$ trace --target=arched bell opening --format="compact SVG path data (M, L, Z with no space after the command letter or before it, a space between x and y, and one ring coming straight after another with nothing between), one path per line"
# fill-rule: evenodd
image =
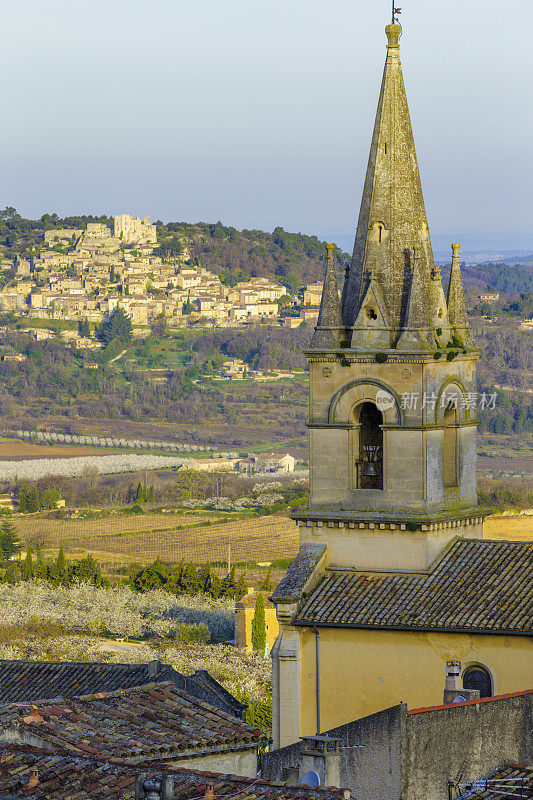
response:
M364 401L356 412L356 420L358 435L358 447L356 451L356 468L357 474L356 485L357 489L383 489L383 415L374 403Z
M452 399L448 404L444 412L443 419L444 426L443 461L444 487L451 488L458 486L458 478L457 427L457 408L455 403Z

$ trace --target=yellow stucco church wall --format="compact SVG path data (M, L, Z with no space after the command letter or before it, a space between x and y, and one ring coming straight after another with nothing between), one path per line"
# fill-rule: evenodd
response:
M403 702L411 709L443 703L446 659L461 660L463 670L473 664L482 664L490 671L493 681L493 695L533 688L533 643L529 637L503 635L438 633L330 628L319 628L320 672L320 727L323 731ZM306 629L301 632L302 649L301 676L301 735L316 734L315 633Z

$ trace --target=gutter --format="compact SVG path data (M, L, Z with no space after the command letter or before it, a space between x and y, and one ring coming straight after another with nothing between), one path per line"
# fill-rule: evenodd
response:
M226 753L246 750L257 749L260 745L260 741L253 744L243 745L239 745L223 748L210 748L200 751L194 750L163 751L156 754L148 753L132 755L111 756L109 760L115 762L118 758L123 763L133 765L138 763L142 763L155 761L159 763L172 759L199 758L212 755L217 755ZM73 750L73 756L82 755Z
M403 631L445 633L484 634L493 635L533 636L533 630L522 631L518 630L504 630L485 628L486 629L419 626L385 625L376 625L360 623L346 623L308 622L296 620L291 623L293 626L310 627L317 633L317 626L325 628L343 628L373 630L386 630Z
M320 723L320 662L319 655L320 657L319 642L319 629L314 625L315 641L315 683L316 705L316 736L320 735L321 730Z

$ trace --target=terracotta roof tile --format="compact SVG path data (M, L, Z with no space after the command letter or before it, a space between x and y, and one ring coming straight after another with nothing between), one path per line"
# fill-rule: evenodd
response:
M263 736L261 731L211 705L197 700L169 682L73 698L42 704L9 703L0 706L0 725L4 730L13 729L30 732L44 741L59 747L73 749L115 758L141 757L148 753L166 754L192 750L200 746L222 746L236 743L256 746Z
M454 629L522 633L530 635L533 631L533 543L458 539L448 548L426 574L365 574L355 571L327 571L319 584L301 604L294 621L303 625L329 625L361 627L444 630Z
M153 764L131 766L83 756L62 751L48 752L31 746L0 743L0 794L21 797L31 797L40 800L89 800L102 797L112 800L134 800L135 773L142 769L150 777L162 777L162 770L153 770ZM171 767L165 767L165 773L174 775L174 800L198 800L203 797L208 783L215 783L215 797L235 800L342 800L349 795L345 790L331 787L314 787L265 781L253 778ZM38 769L39 784L31 790L26 789L31 769Z
M201 670L188 677L180 674L170 666L156 662L141 664L125 664L48 662L13 660L0 660L0 702L23 702L86 695L93 693L95 697L102 693L144 685L156 681L171 681L178 687L199 700L206 701L231 714L242 718L245 707L206 672Z
M458 800L469 798L477 800L508 800L513 797L517 800L533 800L533 766L511 764L485 778L458 786Z

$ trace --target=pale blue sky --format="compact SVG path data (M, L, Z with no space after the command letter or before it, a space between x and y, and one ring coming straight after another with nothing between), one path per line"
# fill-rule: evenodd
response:
M222 221L233 226L271 229L276 226L322 235L351 232L355 227L385 52L384 27L390 16L389 0L271 0L267 4L240 0L46 0L19 0L3 5L0 38L3 110L0 134L0 206L13 205L30 217L45 213L151 213L154 219ZM510 233L533 240L531 207L533 103L530 33L531 0L401 0L403 32L401 53L431 229L458 238L469 231Z

